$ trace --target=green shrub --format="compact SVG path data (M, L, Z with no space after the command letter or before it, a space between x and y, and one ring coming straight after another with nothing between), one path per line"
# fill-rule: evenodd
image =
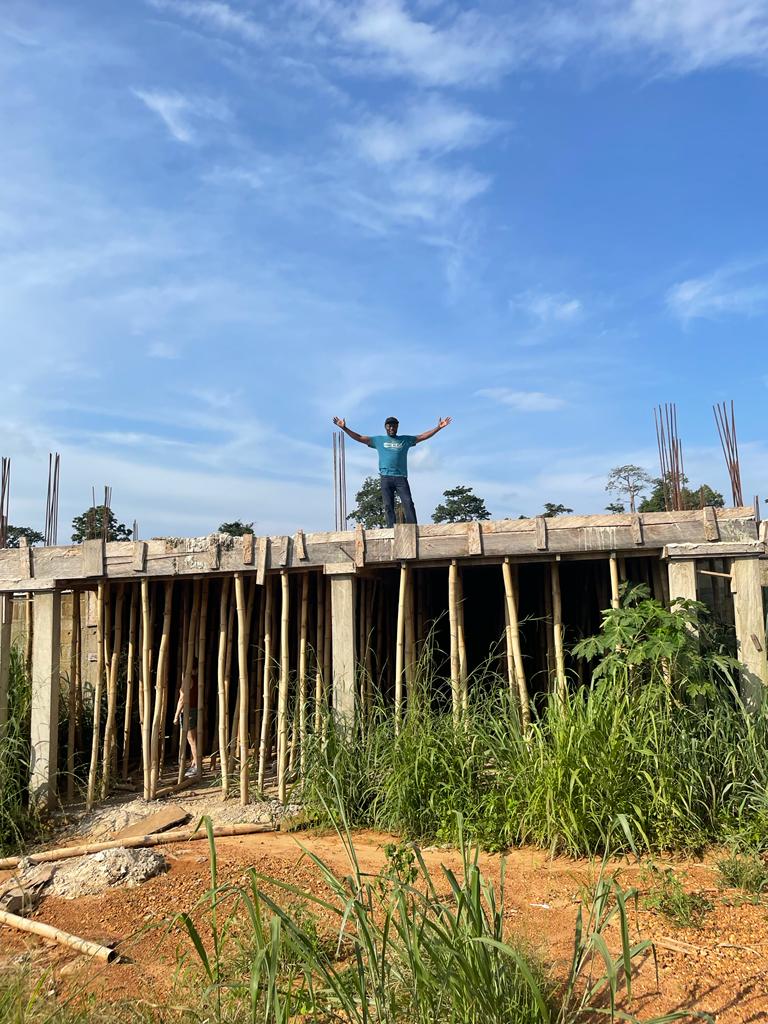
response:
M734 851L716 863L721 885L725 887L741 889L751 894L758 896L762 894L768 884L768 868L764 860L756 853L739 853Z
M644 902L646 908L658 911L678 927L699 927L703 922L704 917L713 909L713 903L700 893L686 891L680 878L672 868L660 869L651 863L647 870L647 876L652 887Z
M5 733L0 744L0 853L9 854L17 852L26 840L38 833L40 826L39 818L28 806L28 782L30 759L30 737L31 683L25 666L22 647L17 643L11 647L8 704L8 720Z

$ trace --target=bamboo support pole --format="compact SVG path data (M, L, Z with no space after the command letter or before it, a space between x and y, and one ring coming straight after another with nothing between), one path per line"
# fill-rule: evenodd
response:
M264 586L257 586L258 599L256 640L254 654L252 661L252 677L254 681L252 706L250 719L251 723L251 735L256 745L260 734L261 691L260 682L262 677L264 652L263 648L264 638L264 621L265 603ZM256 606L256 598L254 598L254 606Z
M75 725L75 741L76 749L81 750L83 746L83 723L84 717L83 694L83 634L84 619L82 610L83 606L83 600L87 600L87 594L76 593L76 597L78 609L77 611L79 624L77 651L75 667L76 712Z
M324 638L323 661L323 706L327 705L328 697L332 683L332 672L331 668L332 656L332 629L331 580L323 578L323 584L325 591L324 599L325 603Z
M357 603L356 614L357 640L356 648L358 656L358 665L362 667L364 660L366 629L366 618L365 614L366 608L365 594L367 582L364 578L357 581L355 598ZM358 700L361 715L365 719L366 711L364 671L360 671L358 680L360 689Z
M78 715L77 698L77 663L78 647L80 643L80 610L79 595L77 591L72 592L72 606L70 652L68 692L67 747L67 799L70 803L74 798L76 728Z
M367 626L364 651L364 704L368 715L372 712L373 692L373 645L374 641L373 628L373 621L374 605L378 581L374 579L367 588L366 600L365 619Z
M406 599L408 586L408 566L406 562L401 562L399 584L397 618L395 673L395 731L398 735L401 726L403 699L403 676L404 672Z
M506 558L502 565L505 599L508 658L511 652L512 664L512 670L510 674L510 688L516 683L520 707L522 725L524 731L529 727L531 718L530 713L530 703L521 646L519 624L519 616L516 584L509 561Z
M109 793L110 775L113 753L116 746L116 719L119 664L122 646L122 637L124 589L122 584L118 584L114 612L114 640L112 645L107 694L107 717L104 731L102 777L101 782L101 800L106 799Z
M231 582L230 577L224 577L221 589L219 615L219 631L217 665L218 703L218 736L222 794L222 798L226 800L229 795L229 781L230 777L228 752L229 740L229 704L225 673L226 663L229 594Z
M414 676L415 670L415 646L414 623L414 582L415 572L409 568L405 600L404 662L405 690L406 696L412 692L415 682Z
M206 657L209 584L208 579L203 579L202 584L197 649L198 682L197 695L197 714L196 737L199 771L201 774L205 749L206 725L206 704L207 664Z
M36 920L32 920L4 911L0 910L0 924L41 937L76 950L80 953L94 959L109 963L117 959L118 953L113 949L76 936Z
M262 706L259 753L258 782L258 790L263 793L268 756L270 704L271 690L272 655L272 580L268 575L264 582L265 592L265 622L264 645L264 658L262 684Z
M134 672L136 641L136 588L132 586L130 592L129 624L126 673L126 697L123 732L123 752L122 775L123 780L128 779L133 706L134 684Z
M239 572L235 577L235 591L238 627L239 706L238 724L239 731L240 771L240 803L244 806L249 802L248 719L248 688L247 653L248 628L243 576Z
M458 723L461 712L461 689L458 614L458 571L457 562L452 560L449 567L448 593L449 613L450 648L450 674L452 701L452 708L454 723Z
M314 723L314 733L318 735L321 729L322 717L323 689L323 669L325 622L325 581L323 576L316 575L316 599L317 609L316 632L315 665Z
M301 587L301 602L299 632L298 667L298 737L301 771L303 775L306 762L307 714L307 673L308 651L308 621L309 599L309 574L305 572L302 576Z
M24 603L25 623L25 644L24 663L28 677L31 676L32 668L32 652L34 625L33 606L33 594L29 593L25 595Z
M151 733L152 711L151 686L151 620L149 582L145 577L141 582L141 675L140 684L143 697L142 707L143 711L141 723L143 783L143 796L145 800L149 800L151 791Z
M611 552L609 561L611 590L611 608L619 608L620 604L620 585L618 560L615 552Z
M104 615L104 584L99 582L97 592L96 618L97 622L96 635L97 659L96 678L93 696L93 718L91 756L89 770L86 800L86 809L91 810L95 798L100 732L101 703L104 669L103 656L104 652L103 639Z
M182 680L182 725L180 739L179 762L177 783L181 783L185 777L187 756L187 733L189 729L190 713L190 691L196 653L197 625L199 616L200 600L200 580L195 580L192 585L192 600L186 632L186 646L184 666Z
M562 603L559 568L559 564L556 560L550 563L552 592L552 608L556 680L557 692L560 697L565 696L566 684L563 636Z
M287 572L283 571L281 575L281 614L280 637L280 667L278 691L277 723L278 741L278 798L281 803L285 803L287 788L288 726L289 650L289 612L290 608L289 581Z
M150 799L156 799L160 770L160 752L161 740L164 746L164 734L165 712L167 705L166 696L168 676L168 661L171 629L173 594L173 580L165 581L162 630L156 670L154 712L151 730L150 753Z
M208 835L206 828L185 829L170 830L165 832L85 844L86 845L64 847L33 853L24 858L13 856L0 860L0 870L12 870L24 859L32 864L47 863L76 858L119 848L148 848L180 842L186 842L207 839ZM243 823L231 825L214 826L212 830L214 838L241 836L276 831L275 825L260 823Z
M231 678L235 614L236 610L236 602L233 582L230 596L227 629L225 664L225 689L227 694L228 720L230 724L229 731L229 747L226 755L228 759L228 771L231 778L233 774L239 731L239 687L236 694L233 714L229 715L229 702L232 691Z
M464 595L462 574L458 570L457 575L457 615L456 619L459 660L459 677L461 706L464 716L468 711L468 683L467 660L465 636L464 609Z

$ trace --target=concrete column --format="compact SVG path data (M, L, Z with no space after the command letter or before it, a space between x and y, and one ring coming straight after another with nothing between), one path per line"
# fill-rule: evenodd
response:
M741 674L741 695L747 707L756 711L764 698L765 688L768 684L768 662L766 656L766 636L761 579L761 568L759 558L733 558L731 570L731 589L733 594L735 625L737 641L737 656L745 667Z
M333 697L333 708L338 719L349 726L354 723L356 686L355 615L355 574L344 574L331 576L332 657Z
M60 664L61 593L57 591L37 592L34 598L34 627L32 653L30 800L51 809L55 804L57 784L58 722L60 684Z
M10 670L10 659L11 637L13 604L11 594L0 594L0 743L2 740L8 719L8 705Z
M697 600L696 563L692 560L671 560L668 564L669 594L670 603L677 598Z

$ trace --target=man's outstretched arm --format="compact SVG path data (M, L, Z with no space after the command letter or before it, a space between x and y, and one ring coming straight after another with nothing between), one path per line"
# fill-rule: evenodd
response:
M437 425L433 428L416 436L416 443L424 441L432 437L451 423L451 416L439 420Z
M344 418L334 417L333 422L349 436L353 439L365 445L370 445L370 437L358 433L347 427L346 422Z

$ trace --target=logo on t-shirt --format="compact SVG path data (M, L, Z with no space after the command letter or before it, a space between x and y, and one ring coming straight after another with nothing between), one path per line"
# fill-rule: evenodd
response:
M386 441L382 444L384 448L400 450L403 446L403 441Z

